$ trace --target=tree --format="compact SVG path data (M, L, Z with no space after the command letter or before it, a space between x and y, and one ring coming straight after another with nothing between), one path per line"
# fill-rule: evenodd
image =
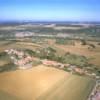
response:
M93 44L89 44L90 47L95 48L95 45Z
M82 45L86 45L87 44L85 40L81 40L81 43Z

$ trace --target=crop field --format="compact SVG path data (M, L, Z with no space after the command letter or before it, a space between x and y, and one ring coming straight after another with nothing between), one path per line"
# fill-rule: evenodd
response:
M49 90L38 98L38 100L87 100L88 97L95 83L94 81L93 83L93 80L86 78L81 77L73 75L68 76L70 77L64 77L63 80L62 80L58 83L55 85Z
M3 52L4 50L13 48L14 50L14 48L17 49L28 49L26 48L33 50L39 47L40 47L40 45L32 43L23 42L19 42L7 41L4 42L3 40L0 44L1 45L0 52Z
M59 49L62 50L63 54L65 52L69 52L74 54L86 56L86 57L91 58L90 61L92 63L99 66L100 64L99 57L100 59L100 47L98 44L97 46L95 42L94 44L96 45L96 48L89 49L89 46L87 45L81 45L78 43L77 42L74 46L72 45L63 45L55 44L54 46Z
M61 27L55 26L57 27L52 27L56 30L68 29L75 30L82 29L82 27Z
M38 48L44 48L46 46L50 46L54 48L57 52L57 54L60 54L61 56L65 54L67 52L69 52L73 54L84 56L88 58L89 58L89 63L99 66L100 64L99 57L100 59L100 45L96 45L99 43L97 42L92 42L88 41L87 40L88 44L92 44L95 45L95 48L89 48L89 45L81 45L80 42L78 42L74 40L73 40L75 44L76 45L67 44L69 45L65 44L57 44L55 41L57 40L53 39L45 39L43 40L47 41L46 45L37 43L33 43L31 40L27 42L28 41L22 42L24 41L20 41L14 42L16 41L12 42L14 41L1 41L0 44L1 48L0 46L0 52L2 52L7 49L13 49L11 48L15 49L13 48L18 49L25 49L36 50ZM3 64L4 63L2 59L0 60L1 64L2 66ZM5 61L8 63L8 62L6 59Z
M53 68L49 68L41 65L42 66L33 67L32 69L26 70L21 70L10 72L1 73L0 76L0 90L11 95L21 99L22 100L35 100L35 98L36 98L44 92L50 88L64 77L66 76L67 78L68 74L68 73L58 70L57 70Z
M46 24L19 24L3 26L1 24L0 29L0 100L88 100L90 96L93 92L94 87L96 86L97 80L100 80L100 68L99 70L100 62L99 60L100 56L100 38L99 40L100 34L100 29L99 31L100 26L94 25L96 26L87 25L89 26L83 25L74 25L48 24L44 23Z
M94 86L95 82L95 81L89 78L85 77L75 76L68 73L64 71L59 70L51 67L47 67L43 65L40 65L36 67L31 68L33 69L23 70L18 70L9 72L1 73L0 74L0 96L6 100L56 100L66 100L67 97L68 99L69 100L86 100ZM6 98L9 97L9 99Z

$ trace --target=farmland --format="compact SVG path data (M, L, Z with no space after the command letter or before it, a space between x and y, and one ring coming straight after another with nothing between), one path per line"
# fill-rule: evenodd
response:
M7 100L66 100L66 98L69 100L87 100L91 94L92 91L95 86L96 82L96 81L100 80L100 60L99 62L100 54L100 47L99 30L100 26L98 25L83 25L85 24L80 25L76 25L56 24L21 24L17 24L13 25L1 25L0 28L0 99Z
M35 57L42 57L43 56L44 58L47 51L44 50L51 50L52 52L52 53L49 54L52 55L54 51L55 54L60 54L58 53L64 50L60 49L56 49L58 48L56 44L54 44L54 48L48 47L50 48L45 48L38 43L35 44L31 42L32 41L26 43L22 41L16 41L18 42L13 42L9 44L5 45L2 46L1 50L1 60L0 61L2 62L1 64L1 68L4 68L2 72L1 74L0 72L0 87L2 99L3 98L6 100L7 96L10 100L28 100L26 99L35 100L45 100L48 98L50 98L50 100L54 100L56 98L59 100L62 99L69 98L69 100L75 100L76 97L76 100L84 100L88 98L88 96L93 88L95 84L95 80L86 76L78 76L73 74L73 75L68 72L55 68L52 67L54 66L49 67L45 65L40 65L40 64L32 67L32 68L24 70L16 69L15 65L10 65L8 66L13 66L11 67L5 67L6 63L5 61L6 61L9 63L7 64L12 63L12 62L7 55L3 55L2 53L3 51L8 49L9 50L13 48L15 49L24 50L32 54L30 51L31 50L33 51L38 50L36 51L40 50L41 52L41 56L40 55ZM64 51L62 54L61 52L60 55L64 55ZM81 81L81 85L79 87L78 83L79 85ZM6 43L9 43L9 41L6 41ZM63 93L61 92L60 94L60 91L63 91ZM88 90L85 89L88 87ZM55 52L55 49L56 50L58 51ZM44 52L43 54L42 56L42 52ZM49 57L51 57L50 59L53 57L51 56ZM74 90L72 93L72 89ZM57 97L57 95L59 95L58 98ZM74 95L74 99L72 98ZM74 88L78 87L77 88L77 89ZM52 44L51 41L50 43ZM5 59L5 60L2 60L3 59ZM2 45L2 41L1 44ZM7 61L6 59L8 59ZM7 69L9 68L9 70ZM49 45L50 47L50 44ZM34 54L33 55L34 57Z
M51 68L41 65L40 65L36 67L35 66L31 69L25 70L21 70L9 72L1 73L0 76L0 88L1 92L4 91L5 95L3 94L6 99L6 93L7 93L9 97L7 100L16 100L16 98L20 98L17 100L28 100L26 99L33 100L47 100L47 98L48 98L52 98L48 100L54 100L59 93L59 96L57 97L61 97L57 100L60 100L67 97L68 95L69 100L85 100L88 96L92 88L94 87L95 81L94 81L91 79L77 76L71 75L69 73L55 69L56 68ZM13 97L15 96L15 99L10 99L10 95ZM74 90L73 92L71 91ZM81 81L81 85L80 83ZM88 86L88 90L87 88ZM50 94L50 97L49 96ZM75 98L72 98L73 97Z
M73 45L65 45L67 44L64 45L60 44L62 45L56 44L55 45L56 47L65 51L65 52L69 52L74 54L83 55L89 58L94 58L89 61L93 63L94 64L95 64L99 66L100 64L99 60L100 56L100 46L96 44L99 42L92 42L94 44L96 45L96 48L93 48L89 49L89 45L81 45L80 42L74 42L77 44ZM90 41L86 41L89 43L91 43Z

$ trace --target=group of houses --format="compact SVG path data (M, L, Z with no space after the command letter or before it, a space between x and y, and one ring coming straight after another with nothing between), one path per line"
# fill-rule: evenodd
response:
M4 51L9 55L9 56L11 60L12 60L15 65L20 66L18 67L23 69L27 67L25 66L28 65L27 68L28 66L31 67L33 59L29 54L21 50L11 49L7 50Z
M58 61L53 61L46 59L42 60L41 59L42 64L48 66L54 67L59 69L66 70L72 73L73 74L77 73L75 74L85 75L96 79L100 79L100 76L96 75L97 74L93 72L91 73L86 70L88 69L81 68L76 65L69 64L65 64L57 62Z
M8 49L10 50L5 50L5 51L9 56L11 60L12 60L14 64L18 66L20 69L25 69L33 67L32 66L33 61L35 61L33 56L29 54L24 50ZM86 69L78 67L77 65L68 64L64 64L59 62L46 59L40 60L42 59L38 59L38 61L40 61L43 65L50 66L63 70L66 70L72 73L73 74L74 73L75 74L86 75L90 77L97 78L95 79L100 79L100 76L97 76L96 73L89 73Z
M77 66L69 64L63 64L58 62L45 59L40 61L43 62L41 63L47 66L50 66L55 67L60 69L64 69L65 68L72 73L75 72L80 73L78 74L83 74L84 73L83 69L77 67Z

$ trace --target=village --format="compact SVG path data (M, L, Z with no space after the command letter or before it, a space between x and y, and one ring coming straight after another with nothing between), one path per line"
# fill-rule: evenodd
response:
M96 80L96 84L91 94L90 95L88 100L100 100L100 77L98 76L94 73L90 73L86 70L78 67L79 66L68 64L64 64L56 61L45 59L41 59L34 57L27 52L23 50L12 49L6 50L4 51L7 53L14 64L17 65L18 69L24 69L22 70L27 69L28 69L32 67L33 67L33 62L37 61L37 60L42 63L39 64L42 64L46 66L51 67L58 68L58 69L67 71L71 73L71 74L75 74L80 75L89 76L90 78L94 78Z
M35 57L31 55L26 51L22 50L11 49L9 50L5 50L5 51L9 56L13 63L18 66L19 69L27 69L33 67L32 64L32 63L37 61L41 63L39 64L42 64L49 67L53 67L63 70L70 72L71 74L75 74L88 76L95 79L99 80L100 78L97 74L96 76L96 73L93 72L91 73L85 69L83 68L81 68L75 65L67 63L64 64L64 63L59 62L48 59L42 59Z
M22 52L24 51L13 49L9 49L11 50L5 50L5 51L9 56L11 60L12 60L14 64L18 66L19 69L26 69L32 67L32 63L33 59L32 58L29 54Z

